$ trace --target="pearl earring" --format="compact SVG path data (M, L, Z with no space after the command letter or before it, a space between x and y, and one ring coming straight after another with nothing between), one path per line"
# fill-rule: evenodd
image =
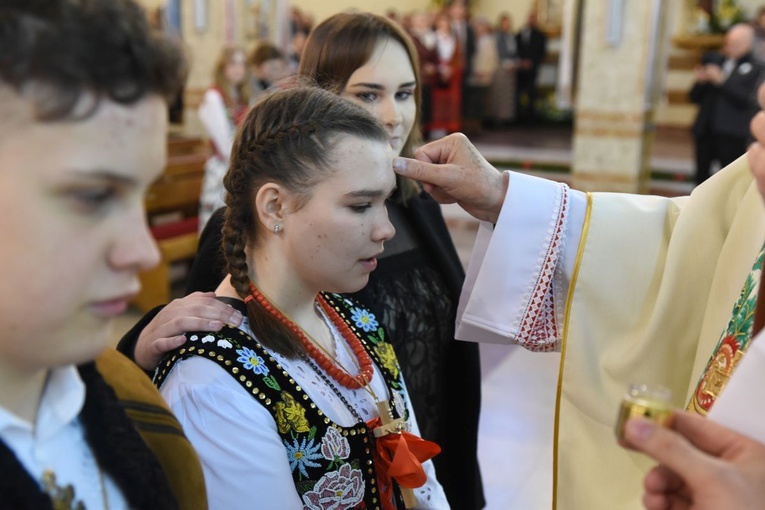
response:
M278 234L279 233L281 229L281 225L279 224L275 224L274 227L274 234Z

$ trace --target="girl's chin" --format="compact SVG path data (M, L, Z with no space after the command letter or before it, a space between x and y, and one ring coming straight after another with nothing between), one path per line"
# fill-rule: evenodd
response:
M368 274L362 279L356 279L352 282L344 282L344 286L343 284L342 287L334 288L328 288L322 290L325 292L341 294L351 294L359 291L363 289L367 284L369 280L369 276Z

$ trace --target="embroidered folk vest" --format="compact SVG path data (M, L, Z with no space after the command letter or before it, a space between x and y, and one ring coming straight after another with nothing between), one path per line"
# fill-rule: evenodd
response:
M186 344L169 354L161 364L154 381L159 388L176 362L191 356L200 356L214 361L238 381L244 390L269 411L275 422L285 448L296 489L306 508L318 510L329 507L347 509L354 508L381 509L380 493L382 489L374 465L374 435L364 423L358 423L350 427L344 427L331 421L294 380L257 340L236 328L225 327L219 332L186 333ZM346 298L333 294L323 294L328 303L335 309L360 339L365 348L380 369L391 396L401 395L401 399L391 398L390 404L396 417L408 418L408 412L395 402L403 402L403 379L391 344L385 341L385 333L371 314ZM399 490L394 481L394 507L404 508Z

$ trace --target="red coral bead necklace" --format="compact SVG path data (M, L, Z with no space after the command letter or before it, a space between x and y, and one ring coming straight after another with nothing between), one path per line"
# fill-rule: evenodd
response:
M350 348L359 368L359 374L354 376L349 373L341 366L329 357L295 322L290 319L269 300L254 284L250 281L250 295L245 298L245 303L253 299L259 303L262 308L285 326L297 337L308 356L312 359L333 379L346 388L355 389L365 388L371 382L374 372L373 361L360 340L338 313L324 298L321 294L317 294L316 301Z

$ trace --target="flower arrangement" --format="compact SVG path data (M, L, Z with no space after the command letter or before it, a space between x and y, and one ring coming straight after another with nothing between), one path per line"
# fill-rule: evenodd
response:
M714 7L710 16L710 28L712 32L719 33L724 33L732 26L738 23L745 21L745 15L743 10L736 0L719 0Z

